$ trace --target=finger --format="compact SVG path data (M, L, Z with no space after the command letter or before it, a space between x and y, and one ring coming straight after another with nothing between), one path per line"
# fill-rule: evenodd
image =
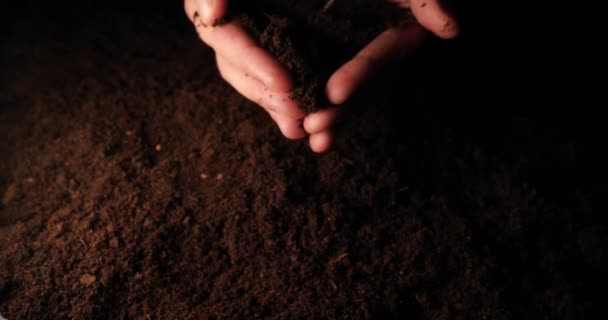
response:
M267 110L271 117L275 122L284 136L289 139L295 140L300 139L306 137L306 133L302 127L301 120L294 119L286 116L275 111Z
M185 7L187 13L195 25L199 37L219 54L225 57L233 64L257 78L272 90L286 92L292 89L291 79L288 73L277 60L264 50L257 45L241 27L233 23L230 23L213 27L207 27L196 19L200 19L197 14L196 8L193 4L193 0L187 0Z
M329 108L307 115L305 119L303 124L305 131L309 134L316 134L321 132L327 130L332 127L338 115L338 108Z
M410 4L412 12L419 23L439 37L444 38L453 38L458 35L459 29L457 22L451 14L440 5L440 0L410 0Z
M208 26L212 26L216 24L220 19L224 17L227 9L227 0L196 0L196 2L199 14L203 23Z
M266 109L277 113L289 118L296 120L302 119L306 114L298 107L296 102L291 99L288 92L279 92L273 91L267 87L261 82L235 66L231 64L228 60L217 54L217 63L221 76L242 95Z
M344 65L333 74L328 81L326 88L328 98L331 103L336 104L340 104L347 100L356 90L380 68L394 60L402 58L419 46L423 40L425 32L418 24L407 28L392 28L385 31L364 48L351 60Z
M321 153L325 152L329 150L333 142L333 133L328 130L309 136L309 144L311 148L314 152Z

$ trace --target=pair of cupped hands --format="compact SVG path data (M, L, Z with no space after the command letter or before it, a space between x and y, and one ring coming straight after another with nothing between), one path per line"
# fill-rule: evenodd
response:
M333 73L326 83L326 95L332 106L307 115L289 96L293 86L290 74L270 53L265 50L240 26L235 22L216 24L227 12L228 0L185 0L185 11L203 42L214 50L218 68L222 77L241 94L266 110L286 138L297 139L308 137L310 148L315 152L324 152L330 148L334 139L334 126L341 112L340 105L347 101L360 86L385 65L393 61L403 58L420 46L429 31L440 38L453 38L458 34L459 28L452 14L441 5L440 0L385 0L410 9L417 22L405 28L390 28L381 33L350 60Z

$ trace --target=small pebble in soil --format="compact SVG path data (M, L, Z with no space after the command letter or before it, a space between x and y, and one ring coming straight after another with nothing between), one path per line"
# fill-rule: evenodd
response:
M221 174L217 174L216 179L217 181L218 179L218 181L223 179L224 178L223 174L219 173Z
M132 136L133 135L133 131L129 130L125 132L126 136Z
M89 285L93 284L96 280L96 277L93 275L89 274L85 274L80 277L80 283L84 285Z
M155 149L158 153L159 152L162 150L162 146L159 144L158 143L155 147Z
M201 179L206 180L209 176L207 174L203 173L200 175L200 177Z

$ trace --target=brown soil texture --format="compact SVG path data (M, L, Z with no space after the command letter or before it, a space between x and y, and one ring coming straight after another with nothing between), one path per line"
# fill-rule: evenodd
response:
M362 91L350 105L335 149L323 155L312 154L304 141L286 141L263 110L244 99L222 81L213 63L212 52L201 44L178 4L170 2L124 9L124 2L92 11L77 5L60 7L47 3L18 10L4 21L10 34L1 42L0 77L0 315L9 319L404 319L586 319L601 310L606 277L606 217L593 214L597 172L594 165L594 116L540 112L515 115L511 107L502 109L499 102L518 95L525 81L503 86L499 81L508 76L490 43L471 36L452 43L431 42L415 56ZM484 113L461 106L480 106Z
M313 112L321 108L326 108L330 106L325 93L325 84L333 72L350 59L362 48L388 27L404 27L409 21L410 13L395 4L382 0L336 0L329 6L326 0L269 0L257 1L238 0L229 2L232 18L245 27L259 42L265 48L275 56L293 76L294 89L290 97L299 102L299 107L308 112Z

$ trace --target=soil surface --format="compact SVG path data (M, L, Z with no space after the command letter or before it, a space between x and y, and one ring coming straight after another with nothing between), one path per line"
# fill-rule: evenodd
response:
M0 50L0 315L9 319L105 319L109 318L166 319L586 319L601 310L606 282L606 217L593 213L598 171L594 167L597 131L592 116L551 112L515 114L511 99L523 104L524 81L503 86L499 80L510 77L490 42L475 35L450 43L432 41L416 55L367 87L349 104L335 149L321 156L311 153L305 141L286 141L263 110L244 99L222 81L214 65L212 52L201 44L178 4L168 2L124 9L124 2L93 10L77 5L58 7L49 3L19 9L4 21L9 32Z

